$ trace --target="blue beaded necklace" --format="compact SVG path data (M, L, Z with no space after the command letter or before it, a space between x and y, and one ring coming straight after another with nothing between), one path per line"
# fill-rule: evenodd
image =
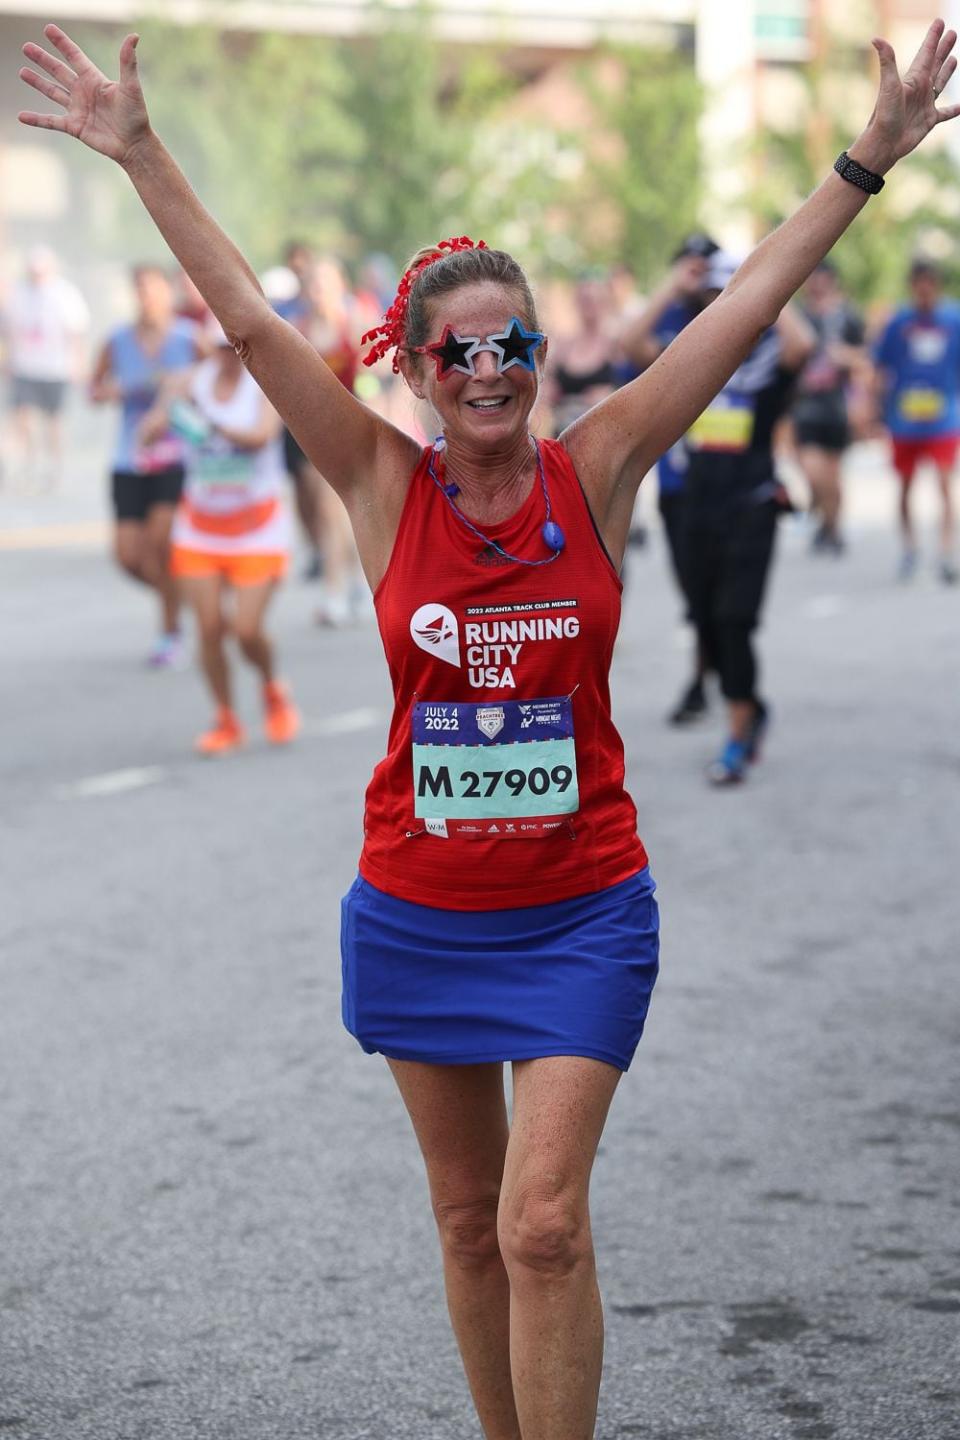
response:
M551 504L539 442L534 438L539 478L545 502L546 518L541 530L543 541L552 552L548 557L537 560L530 560L510 554L473 524L455 503L455 496L461 492L455 482L444 484L436 473L436 458L445 447L445 441L442 436L433 443L428 464L428 473L446 500L451 510L466 528L487 546L509 561L530 567L538 567L551 563L558 558L565 545L565 537L561 528L551 517Z

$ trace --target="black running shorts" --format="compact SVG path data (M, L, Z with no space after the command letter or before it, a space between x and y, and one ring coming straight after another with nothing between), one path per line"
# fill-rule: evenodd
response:
M120 470L112 472L112 499L116 520L121 521L144 521L155 506L176 506L181 496L184 480L184 470L182 466L175 466L164 470L145 474Z

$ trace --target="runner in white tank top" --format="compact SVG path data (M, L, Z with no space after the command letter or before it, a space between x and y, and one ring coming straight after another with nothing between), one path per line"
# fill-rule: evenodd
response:
M200 640L202 667L218 709L213 726L198 737L196 747L202 755L219 755L240 747L247 737L233 707L230 669L225 648L226 636L234 634L245 657L262 677L266 736L273 744L289 743L299 730L299 717L286 688L275 676L273 646L263 626L269 601L289 566L290 522L285 506L279 418L218 327L214 354L194 371L186 396L167 395L161 412L152 412L143 425L171 424L186 441L186 482L172 534L171 567L184 599L194 611ZM228 614L227 591L234 593Z

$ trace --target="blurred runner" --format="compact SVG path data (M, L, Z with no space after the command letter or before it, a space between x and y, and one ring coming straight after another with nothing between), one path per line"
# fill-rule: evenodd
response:
M674 256L671 271L644 308L626 328L623 343L640 370L647 368L703 308L703 289L710 257L720 249L710 235L695 233L687 236ZM684 526L686 472L689 462L685 441L681 440L660 458L657 466L659 507L675 579L687 604L686 618L691 620L682 553ZM706 678L713 666L699 639L696 647L694 674L667 718L670 724L681 726L701 718L707 710Z
M320 522L319 536L324 594L317 616L318 623L338 627L354 619L361 596L365 612L370 610L367 586L361 572L349 517L343 503L305 456L298 463L299 485L310 489ZM360 358L346 277L339 262L329 256L316 261L305 281L303 293L304 309L295 323L343 386L351 393L355 393Z
M918 259L910 266L909 279L911 302L893 316L874 345L874 360L879 369L878 384L883 401L885 422L892 438L893 463L901 482L900 520L903 547L899 570L900 579L911 579L917 567L917 547L909 500L912 483L918 466L928 460L936 471L942 500L939 571L943 583L954 584L959 576L954 557L954 523L951 483L960 437L960 305L942 298L943 283L940 268L930 260Z
M13 283L0 320L10 386L14 472L25 485L54 489L62 480L63 460L62 416L69 385L81 381L86 358L85 340L90 320L88 308L79 290L59 273L57 257L49 247L37 246L28 253L24 277Z
M212 318L211 311L190 276L181 267L176 271L174 284L175 296L175 314L180 318L189 320L203 329L209 326Z
M729 734L723 749L706 774L713 785L726 786L744 780L748 764L757 759L770 714L757 689L757 663L751 639L759 618L774 547L777 519L790 505L776 475L772 446L774 427L788 405L795 377L814 351L817 338L794 305L787 305L712 403L694 423L684 440L689 454L681 552L686 590L702 653L718 672L728 708ZM703 306L711 304L734 275L738 262L721 250L710 256L702 290Z
M555 341L551 351L547 388L547 399L553 413L553 432L556 436L581 415L612 393L618 385L615 367L615 344L610 321L610 296L607 283L597 276L580 279L575 287L574 298L577 315L576 328Z
M284 267L296 277L297 285L295 292L275 306L280 315L294 323L306 313L308 306L305 293L307 282L316 262L316 257L312 248L302 240L289 241L284 251Z
M174 519L170 569L196 618L202 667L216 706L215 723L196 740L196 749L204 756L222 755L241 746L247 737L235 710L225 640L231 633L262 681L266 736L274 744L288 743L298 734L300 720L286 688L275 676L273 647L264 626L268 605L289 564L290 524L285 505L280 420L216 322L210 332L216 350L192 375L165 387L159 403L145 418L140 430L147 440L167 436L172 426L185 442L186 485ZM233 604L228 611L227 592L232 592Z
M298 518L310 552L302 575L305 580L318 580L324 571L322 557L324 521L318 487L306 473L307 467L306 457L288 428L284 425L282 434L285 469L293 485ZM313 249L301 240L289 241L284 251L284 263L264 275L265 292L277 313L299 329L310 308L306 292L307 282L316 262Z
M851 442L846 393L852 373L865 363L863 320L844 295L834 264L825 259L812 273L801 294L802 311L817 337L817 348L800 375L792 415L799 463L810 488L812 512L818 522L812 541L813 550L840 555L846 546L839 527L842 500L841 471L843 454Z
M113 457L112 496L116 520L115 551L117 562L129 575L157 590L161 606L161 631L149 654L147 662L158 668L178 664L184 653L179 627L177 590L168 568L170 530L184 480L182 441L169 430L146 443L139 438L140 423L156 403L162 383L173 372L187 370L203 352L196 325L175 315L173 289L165 270L155 265L141 265L132 270L138 311L134 323L117 328L107 340L93 369L90 394L95 403L120 402L120 428Z

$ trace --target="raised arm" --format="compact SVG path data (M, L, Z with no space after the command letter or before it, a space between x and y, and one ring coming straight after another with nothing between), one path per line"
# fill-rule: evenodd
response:
M805 279L867 204L868 194L832 171L810 198L748 257L719 298L689 325L645 373L577 421L563 437L589 497L598 524L608 544L618 549L630 521L637 484L656 459L680 438L730 378ZM901 78L891 45L880 39L872 41L880 59L880 88L872 117L848 154L864 168L880 176L916 147L937 124L960 114L958 105L937 109L936 101L957 65L951 53L957 36L935 20L909 70Z
M375 494L389 513L402 503L402 477L409 475L417 450L413 441L358 401L342 386L305 338L271 309L250 266L203 206L151 127L138 74L135 35L127 36L120 49L120 81L111 82L61 28L48 24L43 32L60 57L33 43L23 46L24 54L38 69L22 68L20 78L63 109L63 114L19 113L21 123L67 133L122 166L173 253L190 276L251 371L313 463L352 507L355 500L366 513Z

